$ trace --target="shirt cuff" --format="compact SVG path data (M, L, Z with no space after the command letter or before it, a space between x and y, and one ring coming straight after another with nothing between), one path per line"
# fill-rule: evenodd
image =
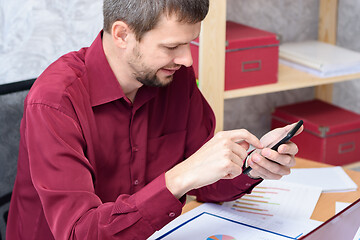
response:
M233 180L233 184L236 186L242 186L242 190L241 188L242 194L240 195L246 194L250 194L255 186L256 186L263 180L262 178L258 179L254 179L245 174L241 174Z
M249 166L248 167L248 162L247 162L249 158L253 151L254 153L255 149L249 152L247 157L246 158L242 167L242 171L244 172ZM251 170L248 172L244 174L247 175L249 178L257 180L261 180L263 178L259 177L255 177L251 176L250 172Z
M166 186L165 177L165 173L164 173L158 177L134 195L135 199L135 203L139 211L143 218L149 222L154 229L154 230L158 230L174 219L181 214L183 205L181 201L180 201L170 192Z

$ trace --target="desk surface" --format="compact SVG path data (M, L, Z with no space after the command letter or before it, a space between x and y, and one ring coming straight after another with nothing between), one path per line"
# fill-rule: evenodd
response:
M335 215L335 202L346 202L351 203L357 200L360 196L360 189L357 189L357 191L338 193L322 193L319 199L312 215L311 219L322 221L325 221L334 215ZM298 158L296 164L294 168L307 168L328 167L332 165L330 165L317 162L301 159ZM360 186L360 172L344 169L345 171L358 186ZM194 201L190 201L184 206L183 213L188 211L200 205L201 203Z

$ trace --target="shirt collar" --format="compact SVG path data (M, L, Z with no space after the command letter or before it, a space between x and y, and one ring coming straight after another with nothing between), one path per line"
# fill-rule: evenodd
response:
M103 31L101 31L86 52L85 57L85 62L89 84L89 92L91 100L91 104L93 107L113 101L122 98L127 99L107 60L103 48L102 41L102 37ZM157 94L159 89L155 87L142 86L138 91L136 95L134 104L139 107L151 99Z
M92 44L87 50L85 56L85 64L87 71L87 75L89 82L89 92L92 106L96 106L119 99L125 97L125 95L110 66L107 60L103 49L102 40L102 35L103 31L101 31L96 38Z

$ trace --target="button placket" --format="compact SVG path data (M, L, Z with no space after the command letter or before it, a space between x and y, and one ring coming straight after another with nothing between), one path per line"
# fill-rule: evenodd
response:
M144 176L146 171L144 166L146 159L146 152L147 130L147 121L143 119L147 112L142 109L139 110L136 103L132 109L131 115L131 119L129 133L129 138L131 155L130 164L130 171L132 183L132 190L136 192L141 189L144 185L146 180Z
M134 139L135 141L133 134L132 135L134 124L134 110L132 105L131 108L130 123L129 134L129 139L131 147L132 154L131 155L131 159L132 165L136 157L135 154L138 150L137 146L134 143ZM134 172L134 167L132 166L130 168L131 174L133 181L132 183L135 189L138 186L139 182L139 181L136 177L136 172Z

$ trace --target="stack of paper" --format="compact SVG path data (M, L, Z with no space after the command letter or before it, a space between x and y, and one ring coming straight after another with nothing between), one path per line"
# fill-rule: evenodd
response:
M355 191L358 187L354 181L350 178L342 168L338 166L339 167L314 168L308 168L298 169L296 168L291 170L291 174L283 177L280 181L292 182L305 185L312 186L317 186L323 189L323 192L334 192Z
M285 43L280 46L280 62L284 64L316 75L320 77L328 77L356 73L360 72L360 53L355 51L354 51L330 44L318 41L307 41L303 42Z

